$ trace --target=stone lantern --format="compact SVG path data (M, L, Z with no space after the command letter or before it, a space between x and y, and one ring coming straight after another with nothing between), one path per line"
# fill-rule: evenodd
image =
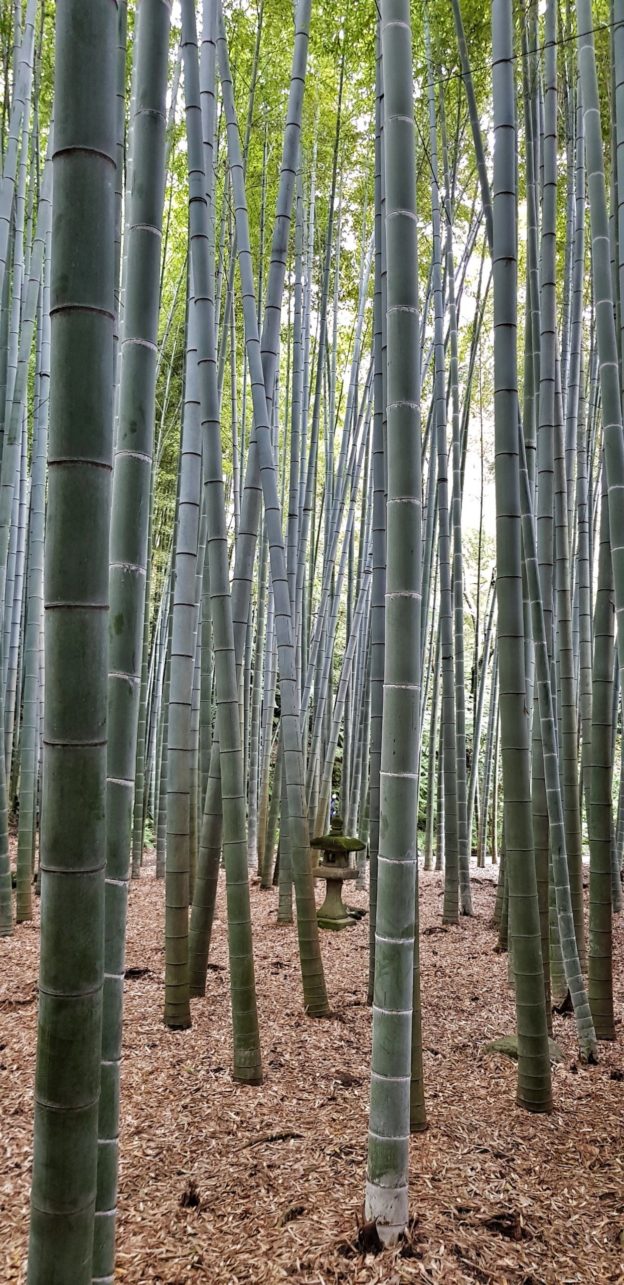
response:
M336 815L332 818L330 833L312 840L311 847L322 852L321 860L313 872L315 878L324 878L326 882L326 894L324 902L317 912L318 923L321 928L337 931L347 927L353 922L342 900L342 885L344 881L357 878L358 871L351 865L350 854L364 849L366 845L358 838L346 836L342 832L342 818Z

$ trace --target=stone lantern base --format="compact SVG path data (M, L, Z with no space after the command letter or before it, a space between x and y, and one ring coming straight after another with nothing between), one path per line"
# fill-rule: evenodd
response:
M321 864L314 871L314 877L326 879L326 893L324 901L316 914L319 927L332 931L339 931L352 925L354 921L349 915L342 899L342 883L347 879L357 878L357 870L349 868L342 868Z

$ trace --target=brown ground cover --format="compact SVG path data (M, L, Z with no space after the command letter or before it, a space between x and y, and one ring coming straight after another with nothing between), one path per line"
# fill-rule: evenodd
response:
M566 1057L554 1070L555 1111L548 1117L532 1117L514 1105L515 1066L503 1056L483 1053L484 1042L513 1030L513 1002L491 924L495 888L490 871L474 876L475 918L450 929L441 929L441 876L424 874L421 880L423 1005L428 1132L412 1140L411 1231L402 1248L377 1255L367 1236L358 1236L365 1182L370 1016L366 1003L368 919L339 935L323 934L323 951L333 1009L332 1019L315 1022L303 1018L294 931L275 925L276 895L252 891L258 993L266 1079L260 1088L240 1088L231 1079L225 907L220 893L206 999L193 1001L193 1030L171 1035L163 1026L163 891L148 862L143 878L131 888L127 968L146 971L127 979L124 1041L122 1163L117 1280L128 1285L159 1282L163 1285L272 1285L289 1280L307 1285L421 1282L495 1282L521 1285L624 1282L624 1059L621 1021L616 1043L602 1046L599 1066L584 1068L577 1059L573 1018L555 1016L555 1035ZM38 929L31 923L0 942L0 1275L5 1284L25 1281L36 1018ZM616 920L618 1016L624 1007L624 925ZM366 896L350 888L346 899L365 906Z

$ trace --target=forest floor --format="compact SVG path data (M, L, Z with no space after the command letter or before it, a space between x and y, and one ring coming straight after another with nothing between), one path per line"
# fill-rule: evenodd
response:
M491 923L495 892L492 870L473 875L475 916L448 930L441 927L442 876L421 876L422 980L428 1132L413 1138L411 1150L411 1231L402 1247L378 1255L359 1243L366 1165L370 1011L367 1006L368 918L339 935L321 935L333 1013L330 1020L303 1019L294 931L276 925L276 896L252 889L258 997L266 1079L260 1088L239 1087L231 1079L225 906L220 890L206 998L193 1001L193 1028L173 1035L163 1028L163 885L154 879L150 853L143 878L131 887L127 967L143 971L127 980L122 1085L122 1160L117 1280L125 1285L196 1285L274 1285L287 1280L308 1285L401 1285L408 1282L477 1282L518 1285L624 1282L624 923L616 919L618 1040L601 1048L599 1066L587 1068L578 1061L573 1018L554 1016L555 1034L566 1058L553 1071L555 1109L550 1116L532 1116L515 1106L516 1066L505 1057L484 1053L484 1042L514 1030L513 1001ZM35 1045L38 932L34 923L21 926L0 944L0 1277L4 1285L25 1281ZM349 887L347 901L365 906L367 896Z

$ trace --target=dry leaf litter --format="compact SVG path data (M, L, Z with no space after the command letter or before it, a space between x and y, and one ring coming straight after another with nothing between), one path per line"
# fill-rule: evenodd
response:
M276 895L251 887L254 941L265 1081L260 1088L241 1087L232 1081L224 890L220 888L205 998L192 1001L193 1028L172 1034L162 1026L164 894L149 852L142 877L130 887L122 1085L122 1160L116 1280L126 1285L277 1285L282 1281L313 1285L402 1285L411 1282L553 1285L624 1282L624 1064L621 1020L616 1043L601 1045L599 1066L585 1068L578 1059L573 1017L554 1016L554 1035L566 1057L552 1069L555 1107L551 1117L532 1116L514 1105L516 1067L507 1057L485 1053L483 1043L514 1030L513 998L507 983L507 957L497 953L493 920L495 872L473 873L475 918L441 929L442 876L421 873L422 983L428 1131L411 1140L410 1232L400 1247L380 1253L375 1231L363 1224L371 1016L367 1003L368 917L341 934L322 934L322 948L333 1013L328 1021L303 1018L295 931L276 924ZM12 938L0 940L0 1278L4 1285L25 1281L37 1000L38 930L37 922L18 926ZM616 1006L623 1012L624 925L616 916ZM351 905L367 906L367 895L350 887L346 896Z

